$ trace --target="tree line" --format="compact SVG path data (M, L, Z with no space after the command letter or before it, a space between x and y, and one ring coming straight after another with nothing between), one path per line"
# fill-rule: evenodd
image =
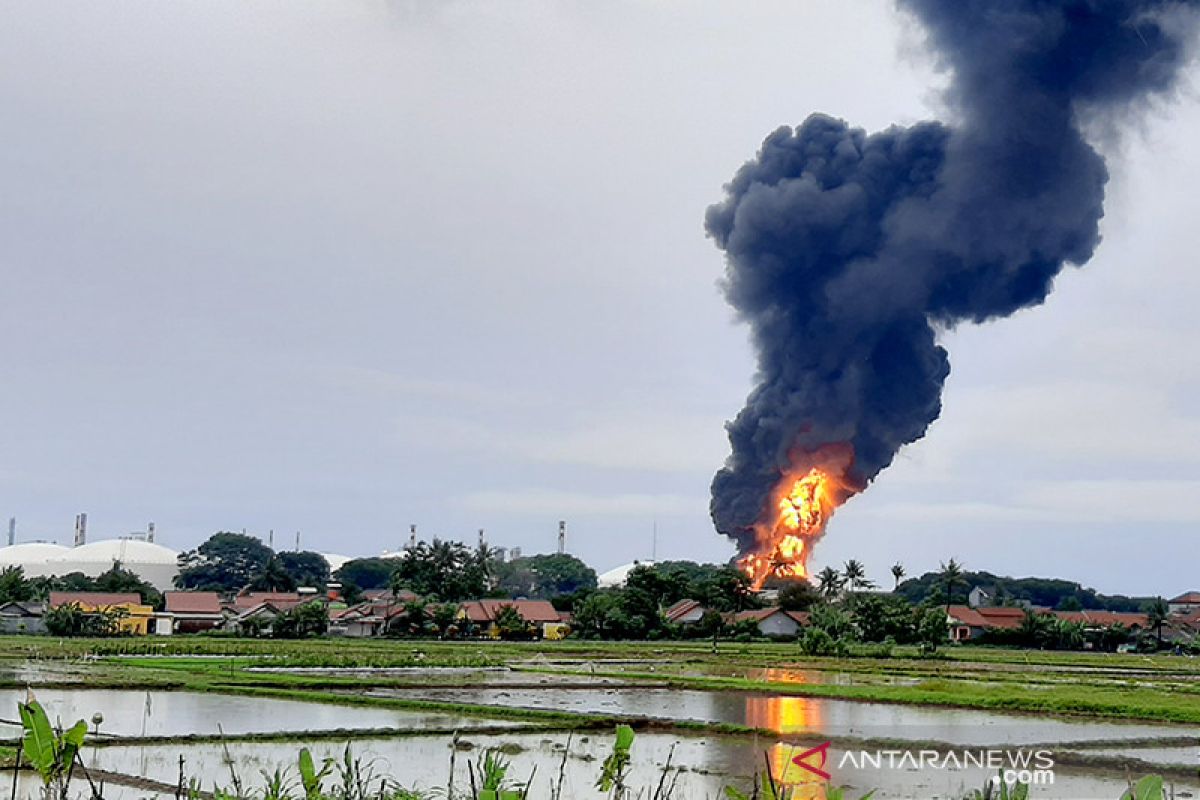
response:
M1105 595L1078 583L1062 579L1029 577L1015 578L1000 576L984 571L961 571L963 584L980 587L987 592L996 606L1027 604L1065 611L1088 609L1122 612L1140 612L1153 601L1154 597L1134 597L1122 595ZM942 591L941 572L928 572L919 577L897 583L895 591L913 603L919 603Z
M130 593L140 595L142 603L158 610L162 610L163 600L162 594L152 585L144 581L136 574L115 563L112 567L94 578L79 572L74 572L59 576L49 576L26 577L22 566L9 566L0 571L0 605L12 602L47 602L51 592L87 592Z

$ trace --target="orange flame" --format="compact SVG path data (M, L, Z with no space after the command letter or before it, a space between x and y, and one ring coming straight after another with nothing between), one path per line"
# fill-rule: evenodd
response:
M823 534L829 519L837 507L857 491L846 474L853 462L853 449L847 442L824 446L812 452L794 452L790 454L793 468L785 473L773 492L767 509L755 526L755 548L738 561L739 568L750 577L756 592L769 577L793 578L807 578L807 563L813 545Z

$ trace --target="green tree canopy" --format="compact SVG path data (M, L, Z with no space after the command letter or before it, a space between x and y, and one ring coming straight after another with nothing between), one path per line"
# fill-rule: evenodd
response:
M547 554L520 558L507 562L493 562L493 569L499 591L509 596L547 599L596 589L597 577L594 570L576 557L568 554Z
M1161 597L1156 597L1144 606L1144 610L1147 615L1149 627L1155 629L1156 633L1157 646L1161 648L1163 643L1162 630L1169 616L1169 607L1166 601Z
M297 586L321 588L330 580L330 572L328 563L323 556L318 553L310 551L285 551L275 554L281 567L291 576Z
M777 602L780 607L789 611L806 611L822 601L822 595L806 580L796 580L790 582L779 590Z
M90 589L95 591L117 593L137 593L141 598L143 603L161 611L163 607L163 596L154 586L144 581L136 574L122 567L117 563L108 570L95 578Z
M649 596L657 606L664 608L682 599L694 599L706 607L721 611L735 611L757 607L758 603L751 590L749 579L737 569L727 565L700 564L687 561L668 561L650 565L638 565L627 576L626 588L639 590Z
M279 592L290 592L295 590L297 586L296 580L286 569L281 558L277 554L272 554L260 572L254 576L248 584L248 588L252 591Z
M1060 608L1067 598L1075 598L1083 609L1137 612L1154 598L1101 594L1076 582L1061 579L1036 577L1018 578L999 576L987 571L964 571L961 576L967 589L981 587L990 594L997 605L1018 601L1049 608ZM940 585L940 572L928 572L920 576L900 582L895 591L913 604L944 601L944 591Z
M831 600L840 593L844 583L840 573L832 567L827 566L817 575L819 592L827 599Z
M940 565L939 582L947 609L953 604L957 589L961 587L965 588L969 586L969 582L965 579L962 565L952 558Z
M231 532L218 532L195 549L179 554L180 573L176 579L176 586L182 589L190 589L229 592L238 592L263 572L272 555L272 550L255 537Z
M271 624L271 633L274 638L296 639L324 635L328 628L328 612L326 606L319 599L293 607L279 614Z
M423 597L434 597L447 601L457 601L481 597L487 589L487 572L479 554L460 543L434 539L432 543L419 542L400 562L393 576L392 586L394 590L407 589Z
M84 612L78 603L67 603L46 611L43 620L48 632L56 636L110 636L118 634L120 630L120 622L124 615L123 609L106 609Z
M393 574L401 563L401 559L374 557L353 559L344 563L336 573L335 577L344 584L350 583L362 590L377 589L383 589L391 586Z
M0 605L12 602L22 602L31 600L34 596L34 587L25 577L23 569L20 565L7 567L0 572Z
M532 638L534 634L534 626L524 619L516 607L509 605L502 605L495 614L495 624L500 638L506 640L523 640Z
M918 618L909 604L903 598L885 594L863 594L856 599L853 612L853 619L863 641L872 642L881 642L889 638L899 643L907 643L915 640Z
M577 605L574 613L575 621L572 627L578 636L595 639L641 639L658 638L664 634L666 626L654 596L644 589L635 587L622 589L602 590L589 594Z

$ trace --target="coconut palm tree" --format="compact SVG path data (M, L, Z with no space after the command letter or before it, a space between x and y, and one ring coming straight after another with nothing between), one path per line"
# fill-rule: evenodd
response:
M843 576L844 582L851 592L861 589L867 589L874 588L874 583L865 577L865 569L861 563L855 559L851 559L845 563L843 570Z
M845 566L841 568L841 573L842 581L846 582L846 587L852 591L858 589L858 584L866 579L866 570L864 570L862 561L855 559L851 559L847 561Z
M1169 606L1163 598L1159 595L1144 608L1147 616L1148 625L1156 630L1157 642L1158 649L1161 649L1163 642L1162 631L1163 627L1169 616Z
M895 582L895 589L898 589L899 584L906 573L905 569L900 562L896 562L891 568L891 574L893 575Z
M946 601L947 615L953 602L954 592L958 586L965 586L967 582L963 574L963 567L952 557L948 562L941 563L940 567L939 582L946 594Z
M831 567L826 567L817 575L818 581L818 588L821 594L827 599L831 599L837 595L841 590L842 586L842 578L838 571Z

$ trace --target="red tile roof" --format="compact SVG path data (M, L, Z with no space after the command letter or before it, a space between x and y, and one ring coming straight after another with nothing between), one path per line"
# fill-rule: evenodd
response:
M809 617L808 612L798 612L786 611L778 607L770 607L766 608L747 610L723 615L726 622L731 624L748 620L760 622L780 613L789 617L800 625L807 625Z
M487 623L495 620L496 615L502 606L513 606L528 623L561 622L561 616L548 601L534 600L485 599L464 602L461 606L466 615L472 622Z
M296 604L302 597L296 592L251 592L238 595L234 598L234 607L240 611L253 608L264 603L289 603Z
M278 599L261 601L247 608L243 608L239 609L238 618L240 619L255 615L265 609L275 612L276 614L291 610L297 606L311 602L311 599L296 598L294 599Z
M975 627L985 628L989 627L989 622L975 609L968 606L958 605L951 605L948 609L948 615L953 619L960 624Z
M1081 611L1057 611L1053 613L1060 619L1090 626L1101 626L1106 627L1119 624L1127 628L1140 627L1145 628L1148 624L1148 618L1146 614L1130 612L1114 612L1102 610L1083 610Z
M51 592L49 603L50 608L56 608L62 605L76 603L82 606L89 606L98 608L125 605L142 605L141 596L135 593L78 592Z
M164 593L165 607L166 612L178 614L190 614L217 615L221 614L221 604L219 595L215 592L199 591L169 591Z
M1019 628L1026 615L1027 609L1019 607L982 607L974 609L985 621L985 627L1000 629L1015 629ZM1036 614L1044 612L1048 609L1034 607L1029 610Z
M406 589L401 589L398 593L394 593L389 589L370 589L362 591L362 595L365 599L381 603L390 601L395 602L402 603L416 600L418 596L414 593Z
M971 608L967 606L953 605L949 607L949 615L960 624L988 629L1015 629L1021 626L1027 610L1019 607L989 607ZM1101 626L1105 627L1118 624L1131 628L1148 626L1146 614L1097 610L1067 611L1053 611L1040 607L1030 608L1036 614L1050 613L1060 619L1083 624L1090 627Z
M701 604L697 601L689 599L683 599L678 601L666 609L664 616L668 621L673 623L693 612L694 610L699 609L703 612Z
M1191 591L1180 595L1168 601L1169 604L1200 604L1200 591Z

